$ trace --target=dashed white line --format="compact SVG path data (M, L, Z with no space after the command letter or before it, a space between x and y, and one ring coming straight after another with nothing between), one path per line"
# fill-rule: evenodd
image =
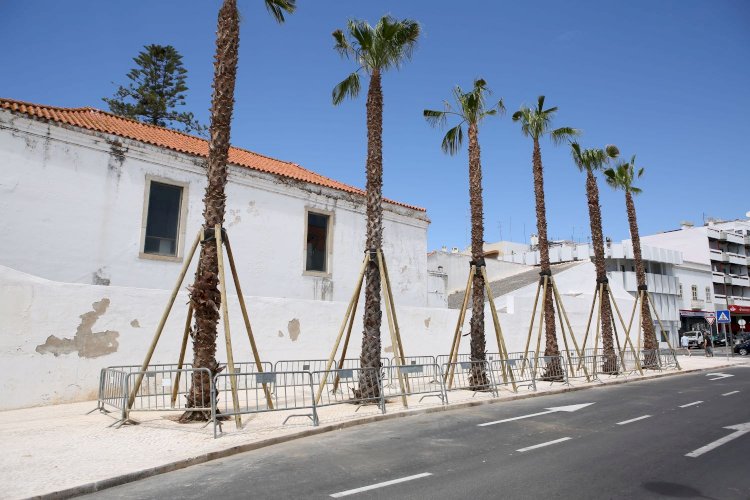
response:
M548 446L562 442L572 439L571 437L565 437L563 438L547 442L516 450L518 452L524 452Z
M375 484L332 494L329 496L335 498L339 498L388 486L405 482L430 476L433 475L430 473L423 473L400 478Z
M683 408L684 408L703 403L703 401L697 401L682 405L678 407Z
M616 425L625 425L634 422L649 418L652 416L650 415L646 415L617 423Z
M735 390L727 393L722 394L722 396L727 396L735 394L740 392L739 390Z

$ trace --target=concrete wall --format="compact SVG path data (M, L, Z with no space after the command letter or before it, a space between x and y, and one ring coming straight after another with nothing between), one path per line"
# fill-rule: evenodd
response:
M641 240L643 244L680 251L684 261L692 262L706 265L710 264L709 248L706 230L706 227L693 227L695 228L684 229L660 233L653 235L641 236Z
M165 290L52 282L0 266L0 365L4 369L0 410L90 399L95 397L101 367L124 364L138 366L142 361L169 295ZM258 347L264 360L327 358L346 308L346 303L246 296ZM397 306L398 317L407 356L448 354L459 310ZM586 320L591 303L590 285L594 280L593 265L585 264L555 275L557 283L578 340L582 342ZM536 284L515 291L512 297L502 297L496 302L509 351L524 350ZM173 363L177 360L186 311L187 295L181 292L153 359L153 363ZM230 297L229 308L236 361L250 360L250 351L236 297ZM362 329L360 309L349 346L353 358L358 356ZM612 286L621 311L631 311L633 298L621 288ZM486 306L487 351L496 352L490 312ZM383 333L385 355L390 356L391 343L385 325ZM469 338L462 338L461 352L469 352ZM226 359L220 338L218 360ZM468 314L462 332L469 331Z
M55 281L170 290L182 262L140 257L146 176L187 184L187 217L179 254L185 253L202 223L203 198L206 181L202 159L133 141L40 122L0 110L0 231L17 242L0 247L0 264ZM320 300L347 301L353 290L363 257L365 234L364 199L339 191L297 182L241 167L230 167L226 223L245 292L254 295ZM426 304L426 248L428 220L425 213L386 203L384 218L384 248L397 301L405 305L422 306ZM333 212L331 267L329 276L310 276L304 274L305 208Z
M447 274L447 283L446 288L448 295L458 291L465 291L470 266L471 256L459 253L451 253L439 251L434 251L427 255L427 263L429 271L436 271L439 267L443 268L442 272ZM485 259L486 269L490 281L495 281L530 269L526 266L494 259Z

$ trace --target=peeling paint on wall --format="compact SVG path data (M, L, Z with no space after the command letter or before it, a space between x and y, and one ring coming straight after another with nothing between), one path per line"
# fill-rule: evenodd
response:
M280 338L283 338L284 336L283 332L280 330L278 330L278 334L276 335Z
M138 328L140 328L141 327L139 323L138 319L133 319L130 323L131 327Z
M425 328L429 328L431 320L431 317L429 317L424 320L424 322Z
M93 327L96 322L106 311L110 303L110 299L105 298L92 304L93 310L79 316L81 321L73 338L59 338L53 335L49 336L44 344L38 345L35 350L41 354L51 353L56 357L61 355L77 352L79 357L88 358L95 358L116 352L119 346L117 339L120 334L116 331L92 332Z
M394 350L392 345L384 348L384 352L389 353L393 353Z
M253 216L255 216L259 215L259 211L256 207L255 201L250 201L246 210L247 213Z
M287 331L288 329L289 336L292 341L297 341L301 332L299 319L295 318L289 321Z
M104 268L100 268L92 274L92 284L97 285L105 286L109 286L111 282L110 278L105 275Z

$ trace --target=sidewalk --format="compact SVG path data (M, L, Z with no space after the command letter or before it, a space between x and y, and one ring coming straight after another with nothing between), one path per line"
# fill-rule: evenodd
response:
M0 412L0 436L5 450L0 459L0 468L3 472L3 498L22 498L62 492L62 496L84 493L197 463L299 437L384 418L393 418L418 412L434 411L599 386L731 365L748 365L750 360L743 358L693 356L678 356L683 370L609 379L599 382L572 381L572 388L540 382L535 393L521 388L516 394L504 390L497 399L488 394L473 395L468 391L449 392L449 405L442 407L436 397L419 402L419 397L409 397L409 409L404 409L399 400L393 399L387 406L387 414L382 416L375 406L363 407L355 413L355 406L345 404L319 409L320 426L313 427L307 418L291 419L287 425L281 425L285 417L283 412L243 416L244 429L236 430L233 422L223 422L225 434L214 440L211 425L204 428L199 424L177 424L175 413L133 413L141 425L128 425L119 429L107 428L116 418L97 412L85 415L96 406L95 401Z

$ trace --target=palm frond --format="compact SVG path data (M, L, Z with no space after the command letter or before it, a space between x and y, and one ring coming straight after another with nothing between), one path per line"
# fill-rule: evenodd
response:
M358 72L355 71L341 82L335 86L332 92L332 100L334 105L338 105L347 97L353 98L357 96L360 90L360 80Z
M334 48L342 57L347 57L354 52L352 47L349 43L344 34L342 30L338 29L333 32L332 35L335 41Z
M605 146L604 151L607 157L611 159L615 159L619 156L620 152L616 145L610 144Z
M452 155L456 154L459 150L461 146L463 141L463 137L462 124L460 124L448 130L443 139L441 147L444 152Z
M283 23L285 20L284 13L292 14L296 9L296 0L265 0L265 6L278 23Z
M428 124L434 127L439 126L444 126L446 122L448 112L444 111L430 110L426 109L422 112Z
M560 144L565 141L581 135L581 131L570 127L561 127L550 132L550 136L554 144Z

